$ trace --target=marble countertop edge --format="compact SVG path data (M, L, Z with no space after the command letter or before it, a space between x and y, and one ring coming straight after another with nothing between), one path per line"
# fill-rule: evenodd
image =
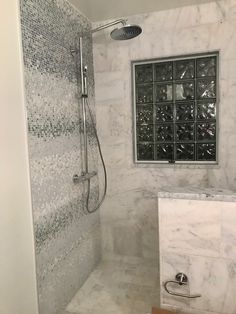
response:
M168 188L164 188L158 192L158 198L182 199L195 200L221 201L228 202L236 202L236 192L234 192L230 190L218 188L196 188L192 187L192 188L188 187L184 188L166 187Z

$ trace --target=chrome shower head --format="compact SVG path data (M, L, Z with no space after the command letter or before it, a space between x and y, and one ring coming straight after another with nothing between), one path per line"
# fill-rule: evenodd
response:
M122 25L122 26L113 30L110 35L113 40L128 40L136 37L142 33L142 29L140 26L136 25Z
M128 40L134 38L140 34L142 33L142 29L140 26L136 25L127 24L127 20L121 19L119 19L114 21L98 27L92 30L92 33L94 33L102 30L117 24L122 24L122 26L113 30L110 35L111 35L111 38L115 40Z

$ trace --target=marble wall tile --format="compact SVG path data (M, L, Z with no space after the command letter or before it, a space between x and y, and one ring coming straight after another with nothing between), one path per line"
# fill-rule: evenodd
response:
M172 291L189 294L201 294L201 298L189 299L171 296L167 294L162 285L162 299L161 304L165 305L165 304L174 306L182 311L189 312L192 310L197 310L201 313L207 312L224 313L224 307L230 304L225 305L225 300L227 293L229 300L233 293L228 291L228 284L230 279L227 262L225 259L204 257L200 256L172 254L168 252L163 251L161 263L161 284L167 280L174 280L175 276L178 272L183 272L189 277L189 286L175 286L174 284L169 286ZM226 312L230 314L234 312Z
M235 240L234 227L234 219L236 207L235 202L213 201L200 201L180 199L167 199L161 198L159 201L159 227L160 253L160 281L162 285L164 281L174 279L175 274L180 271L185 273L189 278L189 293L193 294L198 293L202 295L200 298L192 299L187 303L183 299L167 295L162 286L161 290L161 304L174 307L188 313L205 313L209 312L216 313L235 314L236 303L234 298L235 274L235 265L236 261L234 249ZM199 241L194 238L201 236L205 245L199 245ZM217 243L216 248L214 243Z
M163 269L162 276L162 281L173 279L177 272L182 271L189 276L189 289L186 289L186 292L193 294L200 293L202 297L190 300L168 296L162 287L162 301L163 307L172 306L175 308L187 313L227 313L231 314L235 313L236 304L234 298L235 276L235 262L229 261L219 258L211 258L199 256L193 256L175 255L163 252L162 265ZM183 288L176 289L173 284L172 290L186 293Z
M221 241L221 214L222 202L208 202L206 211L206 203L203 201L169 199L159 199L160 221L160 226L159 224L161 239L161 249L176 252L181 252L188 255L191 254L198 255L220 257ZM163 205L166 210L161 210Z
M236 218L236 205L232 205L231 208L227 208L227 210L222 210L222 255L223 257L236 260L236 230L235 226Z
M95 89L97 101L97 121L99 133L106 152L105 156L108 166L108 175L109 183L108 194L109 198L102 208L102 217L104 230L103 235L104 242L111 244L112 234L112 226L116 226L116 220L130 211L131 207L135 212L135 193L128 192L137 189L157 193L163 186L186 186L205 187L209 186L227 188L235 191L236 183L235 160L236 148L234 144L236 136L234 130L235 114L234 95L236 91L234 74L236 41L235 31L236 19L236 0L225 0L208 3L128 17L130 22L140 24L143 30L142 35L130 41L120 42L110 40L109 30L95 34L93 39L94 47L94 60L96 83ZM219 140L219 166L212 169L205 167L199 169L195 166L179 166L135 165L133 161L133 129L131 61L137 60L167 57L188 54L202 53L216 50L220 50L220 60L219 69L220 73ZM221 252L219 240L221 230L219 226L220 212L218 207L212 209L212 216L207 217L207 227L195 211L190 213L199 221L193 226L193 232L189 234L190 242L179 240L178 245L188 255L196 244L198 254L205 254L211 256L220 256ZM162 241L177 251L177 247L173 248L172 239L177 240L176 236L180 231L174 229L174 220L171 226L167 226L172 232ZM184 215L177 218L191 225L191 218ZM153 230L145 233L147 238L151 239ZM135 229L135 219L128 225ZM104 245L104 256L112 252L106 249ZM187 232L183 226L181 231L187 236ZM110 21L101 21L96 24L102 24ZM146 205L146 211L149 212L150 206ZM129 203L129 207L124 206L125 201ZM209 231L210 237L206 242ZM109 238L105 241L106 233Z
M227 278L228 280L227 285L227 289L225 295L223 306L223 313L228 313L232 314L236 312L235 292L236 280L236 261L228 260L227 261L227 270L228 274Z
M140 244L141 244L142 238L142 233L141 228L136 225L135 227L129 225L129 223L125 225L124 224L120 225L122 226L116 225L113 229L114 253L118 255L132 256L136 256L141 257L142 255L142 248Z
M158 234L157 230L158 220L156 208L157 206L157 200L154 194L140 189L127 191L126 192L112 196L108 195L101 210L101 222L103 226L102 231L103 256L105 259L107 254L142 257L148 259L156 259L156 265L158 265Z
M108 100L120 100L122 96L124 93L124 87L123 74L121 71L109 72L104 72L100 73L100 72L96 73L95 78L98 87L96 90L96 100L99 104L102 100L110 101Z
M225 295L228 289L228 283L230 279L228 276L227 265L224 259L217 258L217 259L199 256L190 256L191 263L190 276L190 293L200 293L203 297L195 299L191 301L190 307L200 310L210 311L222 313L225 300Z
M180 309L189 308L190 306L190 300L186 298L182 298L173 296L168 294L164 289L163 284L168 280L175 280L176 273L182 272L189 276L190 270L190 260L189 256L181 254L175 254L167 252L163 250L160 256L160 281L161 301L161 305L170 305L176 307ZM168 285L168 287L173 292L189 294L190 290L189 286L180 286L173 284Z
M158 207L153 203L143 202L143 214L139 215L137 204L144 197L142 191L155 194L164 186L179 186L212 187L236 190L235 154L236 154L234 125L235 121L235 60L236 38L235 34L236 18L236 0L225 0L174 9L129 17L130 22L140 24L143 29L142 35L130 41L116 43L109 38L109 31L94 36L94 53L96 84L98 128L102 143L107 146L108 177L110 181L107 200L102 207L103 251L103 258L111 258L117 256L114 251L114 237L118 237L119 233L114 234L113 230L117 225L127 228L126 235L131 234L139 240L140 234L136 233L137 224L144 220L144 213L154 218L153 211ZM219 166L212 169L207 167L200 169L194 166L166 166L146 165L138 166L133 163L132 100L131 61L216 51L220 51L219 77L220 81L219 128ZM176 272L185 270L189 274L191 281L190 292L199 292L200 287L204 292L204 299L191 301L175 299L164 294L162 296L164 306L180 307L185 313L220 313L235 314L233 297L229 292L229 277L233 278L235 253L233 244L235 240L234 227L234 210L218 202L208 202L209 207L207 211L204 202L194 203L186 201L183 206L174 202L173 208L167 207L165 212L160 214L160 238L155 238L154 234L158 229L149 222L142 226L145 236L142 250L148 244L146 254L152 256L151 250L158 252L158 242L160 242L160 255L165 248L165 253L160 262L161 272L165 272L166 278L172 279ZM230 276L228 264L232 266Z

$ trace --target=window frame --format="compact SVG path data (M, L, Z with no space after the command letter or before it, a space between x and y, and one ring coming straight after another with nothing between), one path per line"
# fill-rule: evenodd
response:
M219 165L219 151L218 147L219 141L219 104L220 100L219 95L220 95L219 86L219 73L220 71L219 66L220 62L219 61L220 57L218 49L217 51L213 51L204 53L189 54L185 55L180 55L171 57L157 58L131 61L131 74L132 96L133 118L133 160L135 164L145 164L168 165L172 166L175 165ZM135 66L140 65L160 63L169 62L173 62L183 60L183 61L187 60L203 58L205 57L216 57L216 96L215 105L216 115L215 119L216 127L216 137L215 141L216 149L216 160L209 161L203 160L204 161L196 160L182 160L184 161L178 160L171 161L163 160L138 160L137 144L138 144L137 136L136 119L137 115L136 104L136 91L135 70ZM197 101L195 97L193 101ZM195 76L193 80L197 79ZM165 83L164 81L161 83Z

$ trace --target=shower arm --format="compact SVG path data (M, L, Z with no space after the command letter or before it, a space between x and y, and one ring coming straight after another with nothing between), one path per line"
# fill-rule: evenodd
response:
M92 29L92 33L98 32L99 31L110 27L114 25L119 24L121 23L124 27L127 23L127 20L123 19L119 19L117 20L116 20L112 22L102 25L94 29Z

